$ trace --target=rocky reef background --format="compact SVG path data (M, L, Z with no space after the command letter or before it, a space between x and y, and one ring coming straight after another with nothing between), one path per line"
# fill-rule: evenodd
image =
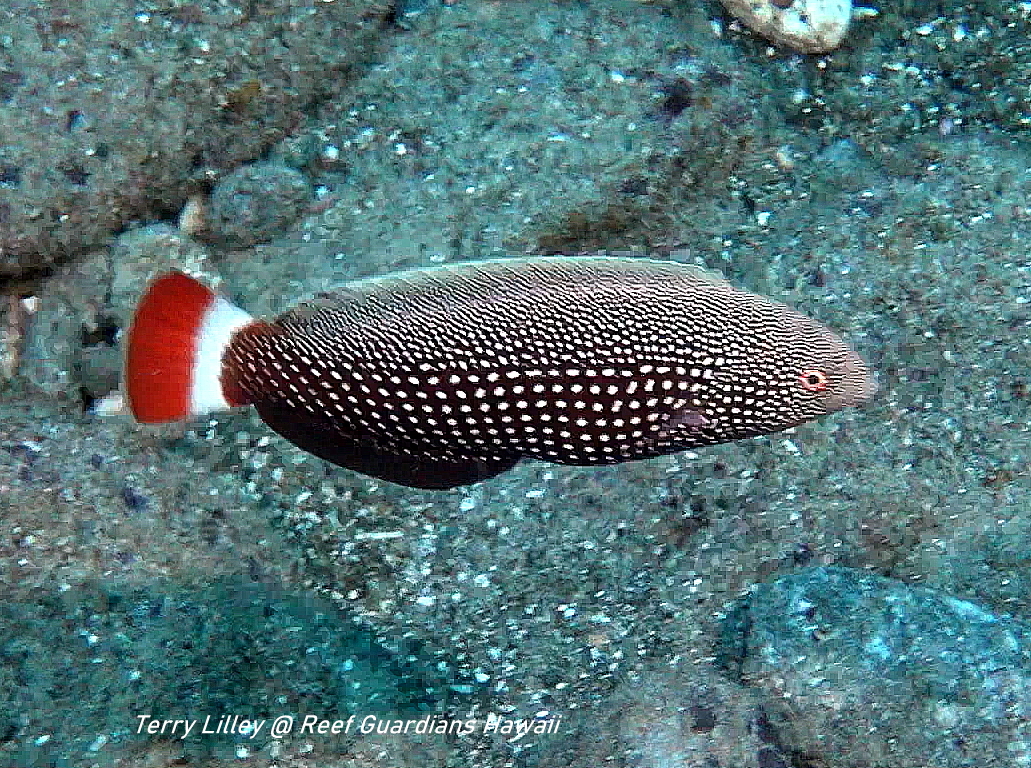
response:
M840 50L818 58L776 49L737 26L716 2L234 2L18 2L0 11L0 278L4 292L0 410L0 764L16 766L409 766L985 766L1022 764L1031 750L1027 731L1031 417L1031 177L1029 165L1031 22L1023 5L901 2L855 24ZM715 267L746 288L780 298L844 333L878 369L882 390L874 404L780 435L635 464L593 469L526 464L490 482L441 494L400 489L322 463L276 438L249 412L154 430L92 410L118 383L120 333L147 278L172 264L203 271L251 312L275 312L340 281L401 268L515 253L647 253ZM562 716L557 733L514 740L499 734L161 738L136 732L138 719L307 714L334 719L356 714L388 719Z

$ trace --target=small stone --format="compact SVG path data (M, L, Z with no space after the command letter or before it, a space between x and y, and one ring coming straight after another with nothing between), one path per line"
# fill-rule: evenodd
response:
M149 506L149 501L146 496L130 486L124 486L121 492L122 499L130 511L135 512L143 512L147 510Z
M178 221L178 230L187 237L198 237L204 235L207 230L207 202L203 195L194 195L188 199L180 213Z
M776 44L804 53L824 53L834 49L841 43L847 31L853 12L851 0L721 0L727 10L749 28Z
M311 185L301 172L279 163L264 162L244 166L225 177L214 188L210 202L209 234L213 240L229 247L243 247L270 240L288 228L305 210L313 200Z

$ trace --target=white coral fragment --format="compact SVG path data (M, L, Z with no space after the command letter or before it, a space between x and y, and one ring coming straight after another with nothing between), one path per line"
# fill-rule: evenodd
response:
M727 10L749 28L777 44L805 53L823 53L834 49L841 43L847 31L853 12L851 0L721 0Z

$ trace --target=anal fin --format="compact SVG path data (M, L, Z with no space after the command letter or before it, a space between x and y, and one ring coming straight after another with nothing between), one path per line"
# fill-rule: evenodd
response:
M426 456L413 456L378 446L371 439L351 438L334 428L325 417L271 401L255 402L260 417L273 430L302 449L327 461L364 474L404 486L425 489L447 489L470 484L491 478L513 467L519 460L519 456L497 460L456 460Z

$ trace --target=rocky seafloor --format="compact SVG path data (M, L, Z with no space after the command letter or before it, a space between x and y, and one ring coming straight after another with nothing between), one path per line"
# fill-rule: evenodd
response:
M1031 149L1031 21L1024 5L903 3L855 24L841 49L819 58L774 49L735 24L715 2L411 2L362 8L336 2L27 3L0 23L0 243L20 244L5 255L0 418L0 766L711 766L808 768L1014 766L1031 764L1028 572L1031 433ZM652 253L721 270L736 284L786 301L843 333L877 369L881 390L873 403L782 434L631 464L592 469L527 463L487 483L442 493L404 489L325 464L278 438L247 410L160 429L94 411L118 384L121 332L148 277L173 264L202 272L251 312L272 313L344 280L402 268L519 253ZM42 230L61 240L55 250L26 245ZM292 732L272 736L273 719L294 716ZM36 77L35 62L50 62L61 77ZM31 128L43 114L65 138ZM340 28L309 16L326 6ZM121 74L97 76L104 60Z

